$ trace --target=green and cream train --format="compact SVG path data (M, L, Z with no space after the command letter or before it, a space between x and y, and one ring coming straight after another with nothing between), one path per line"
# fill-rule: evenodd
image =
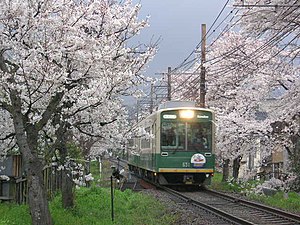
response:
M211 177L213 176L215 163L215 119L214 112L209 109L196 107L194 102L178 101L170 101L162 104L157 111L153 113L143 120L137 125L137 129L144 131L128 141L128 151L129 155L128 160L129 170L141 176L163 185L177 185L175 186L188 185L197 186L210 183Z

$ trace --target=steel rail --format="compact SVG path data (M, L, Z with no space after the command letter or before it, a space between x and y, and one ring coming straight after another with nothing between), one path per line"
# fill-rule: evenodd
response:
M214 195L228 199L234 202L238 202L246 206L251 207L255 209L259 209L277 216L281 216L283 218L300 224L300 216L295 214L290 213L279 209L268 206L258 203L251 201L246 200L221 193L213 190L207 190L209 189L205 190L205 191Z
M188 203L192 204L217 216L221 218L226 221L230 222L234 224L243 225L255 225L254 223L247 221L241 218L238 218L233 215L230 214L211 206L200 202L190 198L172 189L168 188L164 186L161 186L151 182L152 184L161 189L183 200Z

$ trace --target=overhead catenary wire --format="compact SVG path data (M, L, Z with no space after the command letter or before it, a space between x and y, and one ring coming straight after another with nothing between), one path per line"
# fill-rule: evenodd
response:
M256 54L256 55L261 52L263 52L263 51L265 48L270 46L271 43L274 47L279 42L283 39L282 38L276 39L276 36L279 34L277 33L274 37L258 49L256 49L256 50L252 52L252 54ZM177 87L177 89L181 89L180 86L181 86L187 82L187 80L185 80L182 84ZM275 53L273 57L277 56L282 50L283 52L283 48L281 51L280 49L276 55ZM241 66L242 62L246 60L246 58L242 58L244 59L237 65ZM231 68L230 68L226 71L225 69L225 73L226 73L233 69ZM274 38L279 41L275 42L277 41L272 41ZM219 61L225 58L223 56ZM196 70L194 71L196 71L200 68L196 68ZM196 82L193 82L194 80L191 82L194 83ZM174 92L177 90L173 90ZM189 76L188 80L190 78ZM236 21L235 24L237 23ZM292 42L291 40L290 42ZM250 58L249 56L248 58ZM296 17L297 19L297 16ZM226 56L226 53L225 54Z
M201 41L197 44L195 48L183 61L183 62L173 69L172 72L179 70L182 66L183 65L187 62L190 57L195 53L196 49L198 49L201 45L203 41L203 39L201 39ZM219 13L218 14L216 18L204 36L204 38L206 38L208 34L211 30L212 28L215 24L225 9L229 2L229 0L226 1L226 2Z
M197 45L195 49L192 52L181 64L171 71L173 73L175 73L176 70L183 69L182 67L185 66L189 66L188 68L184 68L186 71L192 68L194 64L193 63L199 59L195 58L191 59L193 60L187 61L187 59L194 53L195 53L201 44L203 40L201 40ZM223 12L227 5L229 1L227 1L220 12L219 13L217 17L214 21L210 28L209 29L206 33L204 37L210 37L212 33L209 36L208 34L211 30ZM217 28L214 29L213 32L215 32L215 29L216 29L233 13L233 10L231 10L225 18L225 19L222 20L221 23L218 24ZM188 77L187 77L185 82L184 83L190 78ZM186 72L182 72L183 75ZM178 74L180 74L179 72Z
M229 0L226 1L226 2L219 13L218 14L216 18L206 33L201 41L197 44L195 48L182 63L173 70L170 72L174 72L180 69L183 65L187 65L186 62L197 50L202 43L205 38L210 36L209 33L212 29L214 25L215 25L217 21L220 17L222 13L223 13L229 2ZM188 77L187 77L183 83L175 88L172 92L173 93L175 92L177 88L181 88L179 87L183 85L183 84L187 82L187 81L192 75ZM195 59L190 60L190 66L188 69L189 69L194 65L191 65L191 63L195 62L197 59L198 58L193 58ZM231 12L224 18L229 18L227 17L231 14L232 14L233 11L229 11ZM226 20L224 19L222 21L217 27L217 29L220 25L222 23ZM215 32L215 29L212 31Z
M277 35L280 35L280 32L277 32L274 36L269 39L269 41L265 42L264 45L260 46L259 48L254 50L250 56L254 56L256 55L261 56L257 54L259 53L263 53L263 49L264 50L268 47L273 46L273 47L275 46L283 39L287 36L289 35L287 33L281 35L283 36L278 36L277 38ZM230 55L230 52L225 52L223 57L217 61L209 64L212 65L222 60L229 55ZM210 59L206 62L211 61L212 61L217 58L220 58L220 56L216 57L212 59ZM231 49L232 53L233 53L238 49ZM298 15L297 14L295 18L292 19L295 19L300 16ZM284 29L286 28L282 28L281 31Z
M257 58L261 56L264 54L264 50L266 50L266 48L278 46L276 45L282 40L290 34L288 33L282 33L278 32L273 36L266 42L258 48L252 51L252 52L249 56L248 54L248 59L246 58L244 58L237 63L239 65L243 65L241 64L245 62L247 63L249 58ZM209 64L212 65L217 63L222 60L224 59L222 58L212 63ZM271 59L278 55L281 51L280 49L278 54L274 54L274 56L269 59ZM298 14L295 18L299 17L299 15ZM282 29L284 29L283 27Z
M240 21L242 17L243 17L249 13L250 11L255 5L253 7L248 9L247 12L246 12L242 15L240 17L238 21L237 21L233 24L226 30L225 30L222 32L221 33L221 34L224 33L226 33L228 31ZM214 44L213 43L217 41L219 39L217 38L210 46ZM295 8L294 10L296 10ZM222 35L220 35L218 35L220 36Z
M221 33L213 43L217 41L217 39L218 39L225 33L229 30L242 19L240 17L233 25L232 23L230 27L226 26ZM187 82L190 77L188 77L188 78L174 89L173 88L173 92L177 91L178 88ZM230 24L232 21L235 17L238 11L237 9L237 12L232 17L230 20ZM229 14L225 17L228 18L228 15L231 15L235 9L234 9L232 10L231 10ZM199 70L201 65L200 65L193 71L197 71ZM225 20L223 18L222 22L216 27L219 27ZM200 43L201 45L202 39L201 42L197 45L199 48ZM191 69L193 65L192 65L188 68ZM224 5L227 6L228 2ZM222 11L220 12L222 12L225 7L223 7ZM208 32L207 33L212 29L210 28ZM196 59L196 57L194 61L198 60ZM218 15L217 19L219 17ZM208 34L204 35L207 36L207 35ZM210 47L212 45L211 43ZM220 13L219 14L220 16Z
M243 58L238 62L234 68L230 68L214 71L217 73L221 72L224 74L228 73L231 70L235 68L236 69L245 67L246 66L242 64L251 58L259 57L263 53L265 49L271 46L276 46L280 41L284 39L284 35L285 34L281 35L277 33L274 36L261 46L255 51L252 52L251 57ZM180 69L184 69L188 70L192 68L197 60L196 58L189 60L190 56L197 50L193 50L191 54L178 66L170 72L173 73L174 78L182 75L179 74L183 74L186 72L176 73L175 72ZM242 15L238 20L234 22L234 24L231 23L239 11L240 10L236 10L235 14L231 19L230 21L231 25L229 26L227 25L219 35L209 47L213 46L214 43L227 32L235 26L241 19ZM216 63L222 60L239 50L239 48L234 49L230 51L232 52L225 52L223 56L221 55L213 59L209 59L208 61L215 61L211 63ZM182 83L172 90L172 94L179 90L177 89L182 89L183 85L187 83L187 81L194 75L192 74L191 74L185 78L182 82ZM199 67L195 69L194 68L195 74L195 75L198 73ZM226 18L230 17L228 16L233 13L235 9L229 13L226 17ZM208 37L212 34L208 35L208 34L212 27L212 25L210 29L206 34L207 38ZM226 19L221 20L223 21L216 27L218 28ZM196 46L199 47L202 41L201 39L201 42ZM192 81L196 86L196 83L194 82L196 78ZM283 50L279 50L277 55ZM284 11L281 15L285 13L287 11ZM250 10L252 9L248 9L248 13ZM214 60L219 59L218 61ZM217 18L218 18L220 14L219 14ZM226 4L227 5L228 1Z

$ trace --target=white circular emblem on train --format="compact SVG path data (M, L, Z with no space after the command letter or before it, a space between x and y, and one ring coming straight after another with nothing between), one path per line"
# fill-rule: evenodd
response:
M191 163L193 167L202 167L204 166L206 162L206 158L201 154L197 153L198 154L194 154L191 158Z

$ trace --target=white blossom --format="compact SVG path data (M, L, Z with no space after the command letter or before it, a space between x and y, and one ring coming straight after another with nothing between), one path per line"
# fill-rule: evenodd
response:
M6 175L0 175L0 180L9 181L11 179Z

